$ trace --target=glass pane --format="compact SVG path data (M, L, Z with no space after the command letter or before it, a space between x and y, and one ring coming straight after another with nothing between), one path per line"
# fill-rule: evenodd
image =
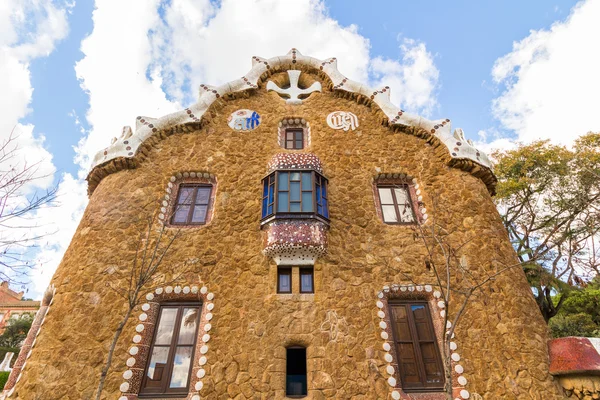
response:
M178 347L175 354L172 374L171 377L171 381L169 385L170 388L185 388L187 385L190 368L191 357L193 348L190 345L185 347Z
M302 195L302 211L307 212L312 212L313 210L313 201L312 192L303 192Z
M192 222L198 223L202 223L205 222L206 218L207 211L207 207L208 206L205 205L201 206L195 206L192 217Z
M160 319L155 341L155 344L167 345L171 343L177 312L177 308L162 308L161 312Z
M293 212L299 212L301 211L301 207L300 203L290 203L290 211Z
M289 149L293 149L294 144L293 140L289 140L287 141L286 142L286 148Z
M313 292L312 277L312 273L302 273L300 279L301 277L301 291L304 292Z
M279 292L291 292L291 275L287 272L285 273L280 273L279 278Z
M262 216L263 218L267 216L267 198L265 198L263 199L262 208Z
M329 218L328 205L328 201L324 199L323 202L323 213L322 215L327 218Z
M269 189L269 204L273 203L274 201L274 187L272 184Z
M268 206L267 215L269 215L273 214L273 205L270 205Z
M264 182L263 193L263 197L267 197L269 186L269 179L265 179Z
M288 190L288 173L286 172L282 172L278 173L278 190L284 190L284 191Z
M302 174L302 190L312 190L311 181L312 181L311 176L312 174L309 172L305 172L303 173Z
M302 140L296 140L296 143L295 148L298 149L302 149L303 147Z
M300 179L301 173L299 172L292 172L290 176L290 180L295 181L299 181Z
M191 204L193 195L194 189L193 187L180 187L178 200L178 204Z
M317 212L319 215L323 215L323 208L319 203L317 206Z
M393 200L392 193L390 188L378 188L379 193L381 201L381 204L393 204Z
M147 375L148 379L146 385L148 387L160 387L160 381L165 378L164 374L168 357L169 347L154 347L152 353L149 366L148 367Z
M196 204L203 204L205 205L209 203L211 188L207 187L199 187L197 192L196 199Z
M286 134L286 139L292 141L294 138L294 132L292 131L287 131Z
M173 220L174 223L183 223L187 222L187 219L189 214L190 206L188 205L181 205L177 206Z
M391 205L382 205L383 219L386 222L398 222L397 219L395 208L395 206Z
M288 210L288 204L289 200L288 196L288 192L280 192L278 198L278 204L277 211L280 212L287 212Z
M322 186L322 194L321 194L323 198L327 198L327 184L323 179Z
M197 320L199 309L197 308L184 308L180 328L178 340L177 344L184 345L191 345L195 343L194 337L196 332Z
M407 205L400 205L399 204L398 209L400 216L402 222L414 222L414 216L410 204L405 204Z
M402 188L394 188L394 192L396 197L397 204L400 204L398 205L409 203L409 201L408 188L404 187L400 187Z
M290 187L290 200L293 201L300 201L300 182L291 182Z

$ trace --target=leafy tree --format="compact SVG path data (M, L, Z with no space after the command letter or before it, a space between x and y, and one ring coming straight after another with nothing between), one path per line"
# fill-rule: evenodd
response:
M33 314L26 313L19 316L14 316L10 318L4 331L0 337L0 346L5 347L20 348L21 344L25 339L33 321Z
M600 331L598 325L596 325L589 314L583 313L567 314L569 313L560 313L549 322L549 326L553 337L556 338L571 336L598 337L600 336Z
M497 151L492 156L496 160L495 171L498 181L496 201L505 226L532 288L537 303L546 321L555 316L567 300L572 289L595 277L600 269L600 250L598 246L600 227L600 133L589 133L577 139L571 148L552 144L548 141L539 141L528 144L519 144L515 150Z

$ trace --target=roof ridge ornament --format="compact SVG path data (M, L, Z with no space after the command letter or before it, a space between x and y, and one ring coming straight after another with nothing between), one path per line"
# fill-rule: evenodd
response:
M289 77L290 83L290 87L286 89L282 89L276 84L272 81L268 81L266 88L267 88L267 92L271 91L275 91L282 97L286 95L290 97L286 101L287 104L296 104L294 105L302 104L302 100L298 97L301 95L309 95L313 92L321 92L321 86L320 82L314 82L309 88L305 89L301 89L298 85L299 78L302 71L294 70L288 70L287 73Z

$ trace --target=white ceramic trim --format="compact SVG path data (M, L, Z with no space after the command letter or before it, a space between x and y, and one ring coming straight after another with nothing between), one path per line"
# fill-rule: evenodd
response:
M97 153L93 159L90 171L102 164L118 157L132 158L143 143L157 131L191 123L197 123L215 100L226 94L258 88L258 79L268 70L292 64L304 65L322 70L333 82L334 88L363 95L373 100L389 118L390 125L400 125L420 127L430 132L446 145L451 156L458 159L469 159L489 169L491 164L487 156L482 152L476 149L470 140L465 140L463 132L460 128L452 132L450 119L429 120L419 116L406 113L390 102L390 87L376 90L345 77L337 70L337 59L320 60L303 54L293 48L287 55L266 59L256 56L252 58L252 68L245 76L217 87L206 85L200 85L198 102L183 110L159 118L137 117L135 134L129 126L124 127L119 138L113 138L111 145Z

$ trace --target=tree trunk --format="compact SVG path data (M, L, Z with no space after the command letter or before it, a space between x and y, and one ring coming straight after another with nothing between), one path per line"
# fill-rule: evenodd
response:
M119 325L116 331L109 349L108 357L105 365L102 371L100 378L99 384L97 389L96 400L100 400L106 378L111 365L114 351L119 338L132 312L133 307L129 307L123 319Z

